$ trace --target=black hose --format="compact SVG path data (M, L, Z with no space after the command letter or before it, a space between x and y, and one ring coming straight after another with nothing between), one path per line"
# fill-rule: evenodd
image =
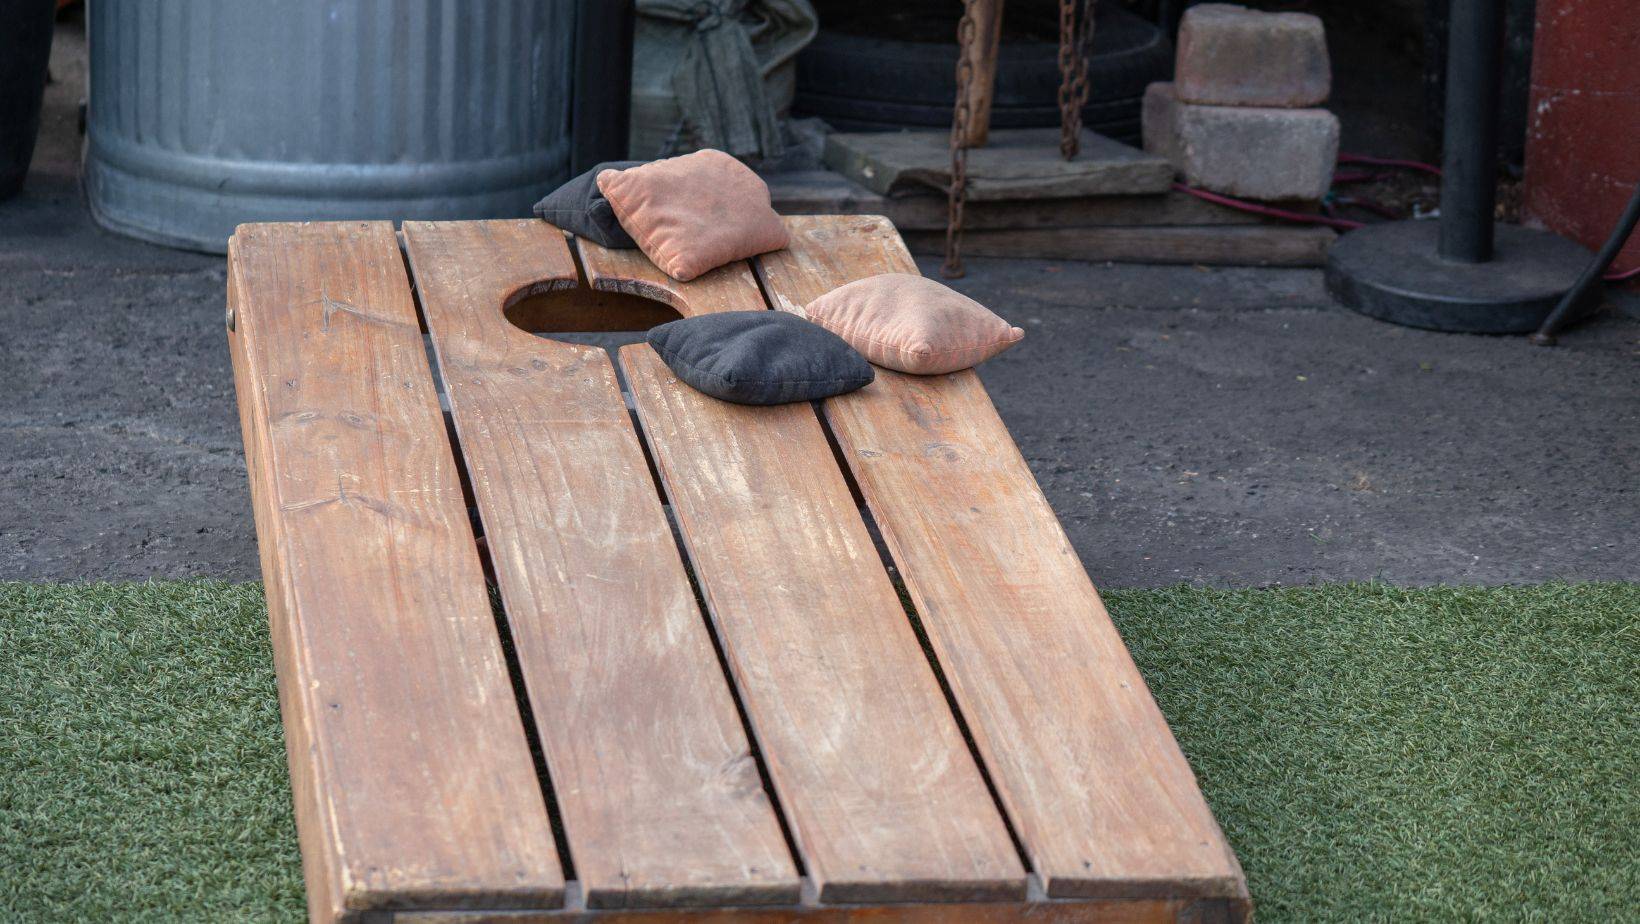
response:
M1536 332L1529 337L1532 343L1551 346L1555 341L1555 335L1576 309L1583 304L1586 293L1603 275L1624 245L1640 220L1640 182L1637 182L1634 192L1611 234L1595 257L1574 285L1564 296Z

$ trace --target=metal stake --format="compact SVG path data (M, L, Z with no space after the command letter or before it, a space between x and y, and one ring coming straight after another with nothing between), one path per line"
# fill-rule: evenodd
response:
M1441 217L1437 228L1422 220L1373 224L1344 235L1329 251L1326 274L1329 291L1350 309L1394 323L1439 330L1484 333L1525 333L1536 329L1577 278L1590 256L1584 247L1549 232L1494 223L1502 0L1452 0L1449 36Z
M1493 217L1496 182L1499 54L1501 35L1501 0L1454 0L1451 9L1447 76L1439 252L1444 259L1467 263L1483 263L1493 258Z

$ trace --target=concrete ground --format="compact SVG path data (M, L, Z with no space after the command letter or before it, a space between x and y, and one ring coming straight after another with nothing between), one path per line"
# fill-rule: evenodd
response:
M1547 350L1519 339L1432 334L1374 322L1332 305L1315 270L1194 269L974 259L960 287L1028 330L1024 343L982 368L991 394L1097 583L1104 586L1251 585L1338 580L1500 583L1551 579L1640 579L1640 495L1640 322L1612 306ZM76 117L83 68L72 33L62 41L35 170L20 197L0 204L0 579L73 580L196 576L254 579L258 569L223 329L224 261L135 243L97 230L86 214L77 185Z

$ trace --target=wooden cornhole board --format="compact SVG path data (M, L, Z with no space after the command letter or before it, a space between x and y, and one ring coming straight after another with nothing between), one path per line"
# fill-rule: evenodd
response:
M917 271L892 225L871 216L791 217L792 247L679 285L634 252L604 251L534 220L405 224L401 246L389 222L244 225L230 242L229 334L266 586L310 913L314 921L511 922L607 919L622 921L1237 921L1249 913L1244 879L1184 759L1068 541L974 372L919 378L881 370L872 386L821 405L747 408L715 401L677 382L646 344L608 351L524 330L637 330L673 316L728 310L793 310L836 285L881 271ZM485 563L491 564L501 606L492 610ZM455 428L445 427L439 381Z

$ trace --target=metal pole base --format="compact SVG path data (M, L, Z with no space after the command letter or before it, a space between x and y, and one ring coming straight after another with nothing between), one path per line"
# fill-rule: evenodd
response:
M1401 325L1444 331L1478 333L1524 333L1536 330L1588 264L1592 254L1580 245L1549 232L1503 224L1496 225L1494 258L1481 264L1447 261L1437 255L1439 228L1435 221L1403 221L1370 225L1344 235L1330 249L1325 273L1328 290L1347 307L1366 315Z

